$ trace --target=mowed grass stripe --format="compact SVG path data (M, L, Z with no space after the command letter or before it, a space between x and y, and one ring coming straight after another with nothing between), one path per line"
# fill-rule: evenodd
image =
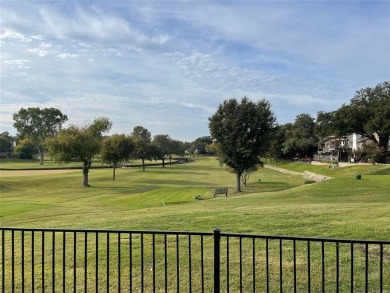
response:
M117 180L112 182L112 169L91 169L90 174L91 189L82 187L82 177L81 170L74 170L64 173L46 173L42 176L35 176L33 172L47 172L47 170L35 171L11 171L16 176L1 176L1 226L36 227L97 228L120 229L210 231L217 226L228 232L240 232L260 234L379 239L390 239L390 199L388 187L390 182L389 166L355 166L330 170L325 166L313 166L303 163L281 164L281 166L300 172L306 170L334 177L334 179L313 184L304 184L306 179L263 168L251 176L248 186L243 188L245 192L238 194L234 193L235 176L225 171L213 157L200 157L192 163L160 167L148 167L144 173L141 168L125 168L117 170ZM219 187L229 187L229 197L219 196L213 199L213 190ZM362 173L362 180L355 180L355 173ZM195 195L201 195L205 200L194 200ZM30 172L22 176L18 172Z

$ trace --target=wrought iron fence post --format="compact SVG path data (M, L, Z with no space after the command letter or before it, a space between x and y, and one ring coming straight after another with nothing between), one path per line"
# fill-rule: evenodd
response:
M215 228L214 231L214 293L219 293L220 291L220 231L222 231L218 228Z

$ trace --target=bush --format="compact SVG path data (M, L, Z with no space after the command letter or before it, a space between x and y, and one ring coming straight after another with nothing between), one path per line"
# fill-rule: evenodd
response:
M20 159L32 159L35 153L36 149L35 145L30 141L27 139L23 139L25 140L22 140L15 146L14 151L16 157Z
M363 149L358 150L355 154L362 162L369 162L369 161L373 163L377 162L380 160L384 153L384 149L382 148L378 148L377 144L371 143L365 143L362 148Z

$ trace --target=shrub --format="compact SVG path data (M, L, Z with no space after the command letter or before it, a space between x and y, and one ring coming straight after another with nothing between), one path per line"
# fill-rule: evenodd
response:
M35 153L36 149L35 145L29 140L27 139L23 139L25 140L22 140L15 146L14 151L16 157L20 159L32 159Z

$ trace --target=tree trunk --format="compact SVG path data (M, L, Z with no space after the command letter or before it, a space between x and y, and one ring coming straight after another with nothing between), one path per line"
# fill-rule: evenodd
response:
M241 179L240 181L241 177L241 173L237 173L236 176L237 174L236 179L236 190L237 192L241 192Z
M142 160L143 171L145 171L145 166L144 159L140 159Z
M90 159L88 160L83 162L83 186L86 187L90 187L88 180L88 176L89 170L91 166L91 161Z
M162 162L162 168L165 168L165 159L163 157Z
M116 170L116 166L114 163L113 168L113 181L115 181Z
M44 148L42 146L38 146L38 151L40 158L40 165L43 165L44 163Z
M377 143L379 146L379 150L382 146L385 151L387 150L387 146L389 139L390 133L381 133L383 134L379 134L378 137Z

